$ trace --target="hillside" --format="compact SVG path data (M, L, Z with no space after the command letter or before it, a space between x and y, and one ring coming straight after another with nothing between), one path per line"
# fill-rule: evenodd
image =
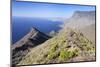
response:
M96 19L95 16L95 11L75 11L72 16L73 17L71 17L65 21L64 20L65 24L61 27L65 27L66 29L66 27L73 28L79 30L90 40L95 44L95 31L96 33L95 28Z
M31 28L31 29L27 35L26 35L20 40L16 43L12 45L12 65L18 64L27 53L30 52L31 48L32 48L44 42L50 38L52 38L48 36L41 32L35 28Z
M35 47L31 49L31 50L21 61L18 65L22 65L35 64L41 64L56 63L69 62L84 61L91 61L95 60L95 47L93 43L89 40L80 32L74 29L66 28L62 30L56 35L56 36L48 40L42 44Z
M82 33L95 44L96 41L95 40L96 35L95 37L96 34L95 32L96 32L95 28L95 24L90 24L92 25L86 26L86 27L81 29Z

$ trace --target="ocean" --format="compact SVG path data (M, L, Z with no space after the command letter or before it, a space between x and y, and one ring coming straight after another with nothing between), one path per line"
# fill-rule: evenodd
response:
M64 23L60 21L54 21L43 18L32 18L18 17L13 17L12 20L12 44L16 43L16 42L26 35L30 30L33 26L34 27L38 29L40 31L46 34L51 32L52 31L59 31L61 29L60 25Z

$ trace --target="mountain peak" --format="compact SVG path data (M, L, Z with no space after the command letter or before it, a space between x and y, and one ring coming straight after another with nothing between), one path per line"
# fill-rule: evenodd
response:
M34 27L32 27L31 26L30 31L29 33L33 34L37 32L39 32L39 30Z
M33 31L37 31L39 30L34 27L30 27L32 28L29 30Z

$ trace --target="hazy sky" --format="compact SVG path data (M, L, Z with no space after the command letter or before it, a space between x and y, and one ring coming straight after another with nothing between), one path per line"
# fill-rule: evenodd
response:
M17 2L13 1L12 4L12 14L13 16L22 17L46 17L44 18L53 17L63 17L67 18L71 16L72 15L74 11L91 11L95 10L95 7L93 6L86 6L76 5L62 4L55 4L41 3L27 2Z

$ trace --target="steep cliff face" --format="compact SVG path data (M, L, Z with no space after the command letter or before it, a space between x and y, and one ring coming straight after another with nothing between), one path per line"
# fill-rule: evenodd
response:
M91 20L95 18L95 11L75 11L72 17L75 18L90 18Z
M20 65L36 64L42 64L55 63L70 62L85 61L91 61L95 60L95 47L92 42L85 37L82 33L76 30L67 28L68 29L64 29L59 32L58 35L48 40L42 44L38 46L33 48L22 60L19 64Z
M31 49L32 48L44 42L50 38L50 37L36 29L37 28L31 28L30 32L20 40L16 43L12 45L12 61L13 65L16 64L20 63L18 62L22 60L22 56L23 58Z
M74 12L74 13L71 18L67 19L65 22L65 27L76 28L76 29L80 29L89 25L94 24L95 24L95 11L78 11Z

